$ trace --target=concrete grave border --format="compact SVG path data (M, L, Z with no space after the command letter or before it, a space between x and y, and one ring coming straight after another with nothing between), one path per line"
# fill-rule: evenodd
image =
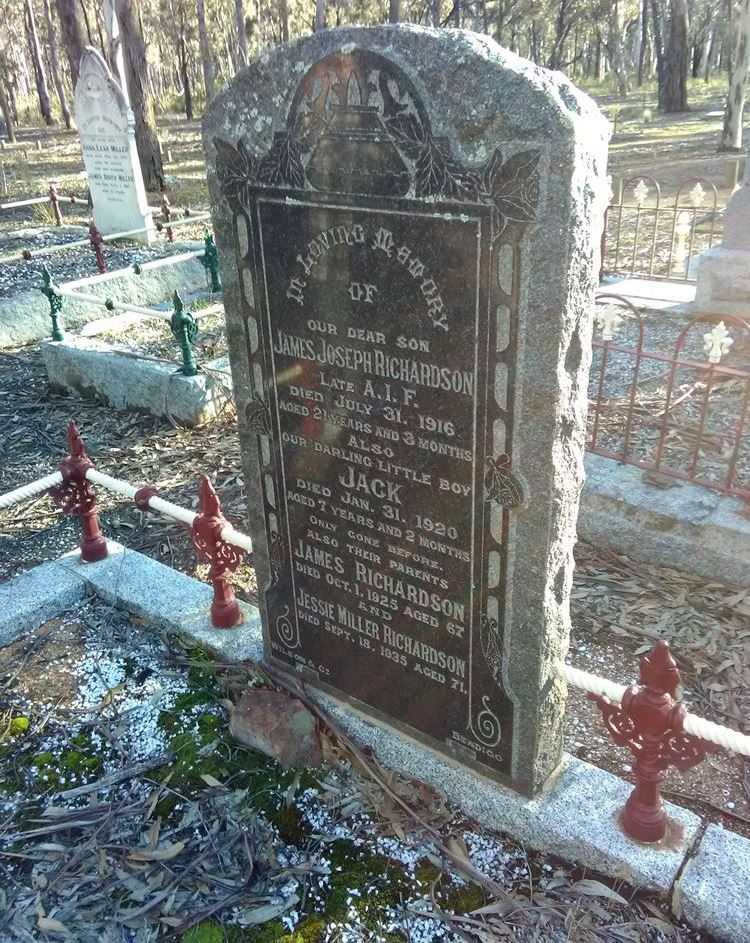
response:
M232 382L228 357L224 356L201 364L199 373L191 378L182 374L178 363L141 356L114 343L107 343L90 337L70 336L61 341L42 340L41 350L50 386L94 396L115 409L139 408L158 416L169 416L189 426L201 425L217 417L232 401ZM180 355L175 341L175 358Z
M667 802L672 827L662 847L647 846L627 839L617 825L617 815L632 787L608 772L566 755L556 776L542 794L532 801L461 766L326 695L311 689L309 693L359 743L372 745L381 760L403 774L429 783L485 826L502 831L531 848L548 851L608 875L669 897L677 914L728 943L749 943L750 910L747 889L750 879L750 840L711 824L702 835L702 821L693 813ZM0 645L5 645L31 632L48 619L92 595L151 622L161 631L178 634L226 660L262 659L262 627L258 609L243 603L244 624L232 630L216 630L207 616L212 594L211 587L111 541L108 558L98 563L82 564L77 550L0 584Z
M743 513L746 506L740 499L685 482L662 488L644 482L642 469L587 452L585 456L586 478L581 497L578 520L578 535L595 546L623 553L641 562L671 567L678 565L686 571L708 579L718 579L741 586L750 585L750 518Z
M92 285L91 293L138 305L150 305L170 299L175 290L186 295L204 289L206 285L206 273L200 259L195 258L151 269L147 268L138 276L130 269L125 269L123 274ZM51 332L50 306L48 299L38 290L20 292L0 301L0 349L22 346L49 337ZM62 322L65 330L70 330L101 317L102 310L94 305L67 298L62 311ZM203 242L172 243L173 253L197 251L203 248ZM29 266L29 277L31 284L41 283L41 276Z

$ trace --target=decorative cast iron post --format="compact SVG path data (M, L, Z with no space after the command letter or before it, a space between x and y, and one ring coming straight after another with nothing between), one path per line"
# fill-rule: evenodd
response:
M51 274L44 264L42 270L43 285L39 287L41 291L47 298L50 305L50 315L52 322L52 330L51 339L54 341L60 341L64 340L64 334L61 328L60 321L60 313L62 309L64 298L56 290L52 282Z
M231 628L242 622L242 614L229 581L230 576L238 567L245 556L242 550L222 540L221 535L222 530L228 523L222 514L219 500L208 476L204 476L199 491L200 511L190 528L191 537L197 550L210 564L208 577L213 585L214 596L211 607L211 616L213 625L218 628Z
M167 241L170 243L174 241L174 236L172 228L168 225L171 219L171 205L167 195L163 193L161 203L161 210L166 225L167 223L165 232Z
M48 194L52 208L56 224L56 226L61 227L63 222L60 203L58 193L54 184L50 184L48 191Z
M95 254L96 264L100 273L106 272L106 262L102 251L103 237L95 225L93 219L89 222L89 239Z
M207 272L210 278L210 290L213 292L221 292L221 284L219 274L219 266L218 253L215 244L213 235L206 230L204 237L204 254L200 260Z
M198 323L190 311L184 309L184 303L176 290L173 295L173 313L170 323L171 330L180 345L183 364L181 373L186 376L195 376L198 371L197 363L194 357L191 344L195 341L198 331Z
M654 842L661 840L666 834L667 818L659 787L671 765L684 772L701 762L709 751L718 753L718 749L707 741L682 732L686 708L676 697L681 675L665 641L661 639L640 661L640 686L632 685L627 688L619 706L601 695L589 694L589 698L597 703L607 728L618 745L627 747L635 757L634 774L636 784L622 812L622 825L628 835L639 841Z
M63 478L62 484L49 490L51 495L64 512L76 515L79 519L81 528L81 559L85 562L96 562L108 557L107 542L101 531L98 521L95 496L86 477L87 470L93 467L93 463L87 455L83 441L74 421L70 419L67 436L69 454L63 459L60 468Z

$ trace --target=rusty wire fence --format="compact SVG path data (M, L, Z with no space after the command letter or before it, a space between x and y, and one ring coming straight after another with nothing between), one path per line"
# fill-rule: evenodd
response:
M737 497L750 504L750 324L732 316L703 315L688 321L643 314L623 296L600 293L597 300L589 399L587 449L592 453L644 469L650 482L663 486L689 481Z
M724 206L720 205L717 187L704 177L687 177L680 183L673 199L663 199L659 183L651 176L638 174L612 184L610 202L606 214L602 245L602 275L613 275L694 282L696 273L695 257L721 240Z

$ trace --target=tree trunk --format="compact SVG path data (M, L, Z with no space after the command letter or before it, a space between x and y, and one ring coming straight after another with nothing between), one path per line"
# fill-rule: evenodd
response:
M6 127L6 137L10 144L16 142L13 115L6 88L6 63L3 61L0 65L0 107Z
M712 25L709 31L704 49L704 53L701 65L701 69L704 82L708 83L711 69L713 61L716 42L716 29Z
M70 70L71 82L74 89L77 82L80 61L87 42L81 6L78 0L56 0L56 5L63 41L63 45Z
M185 32L184 28L180 30L179 48L178 56L180 67L180 73L183 87L184 99L184 109L187 120L193 120L194 115L193 108L192 92L187 60L187 50L184 36Z
M279 0L279 8L281 23L281 30L282 42L285 43L289 41L289 19L288 0Z
M215 83L214 68L206 24L205 9L205 0L196 0L200 44L201 58L207 102L211 100L215 94Z
M25 0L24 7L26 30L41 115L44 121L48 126L53 124L48 88L35 20L31 0Z
M400 9L400 0L389 0L389 13L388 22L394 24L399 23L401 18Z
M441 21L441 0L430 0L429 6L431 19L431 25L436 28L440 27Z
M44 0L44 8L46 24L47 40L51 74L57 93L62 115L67 130L73 129L73 124L70 111L68 107L63 84L61 79L57 51L57 45L52 13L51 0Z
M315 12L314 31L319 32L325 28L325 21L326 5L325 0L316 0L315 7Z
M669 32L664 57L664 66L659 77L659 109L665 113L680 113L688 110L687 93L687 81L689 61L688 32L688 17L687 0L670 0Z
M164 189L164 173L159 147L153 103L148 86L146 53L140 13L139 0L115 0L115 11L119 24L130 103L135 118L135 135L140 164L146 188L153 191Z
M740 151L742 144L743 116L750 65L750 0L742 0L736 29L737 41L733 59L734 65L726 104L723 129L720 150Z
M235 18L238 40L238 69L246 65L248 61L248 52L247 39L245 27L245 18L243 0L235 0Z
M637 87L643 86L645 68L645 64L649 41L648 28L648 17L649 11L648 0L642 0L640 15L641 40L639 49L638 60Z
M607 48L610 65L616 76L618 85L618 94L620 98L626 98L629 88L627 73L624 65L622 24L620 3L616 0L611 6Z

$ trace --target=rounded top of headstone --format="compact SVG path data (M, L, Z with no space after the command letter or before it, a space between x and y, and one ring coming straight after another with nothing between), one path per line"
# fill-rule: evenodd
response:
M551 150L563 155L570 151L573 139L590 133L599 138L606 133L606 122L595 103L560 74L542 69L499 46L491 38L465 30L425 28L411 25L332 28L275 48L254 59L212 102L204 117L204 137L243 141L250 152L268 149L274 134L287 126L291 112L306 97L312 100L315 80L322 88L326 83L326 71L314 66L324 60L339 62L362 53L388 61L391 74L398 71L409 85L411 98L420 104L435 136L451 137L457 156L471 163L486 159L495 147L510 139L547 137ZM338 97L352 106L352 94L364 105L378 97L378 75L373 75L373 88L351 91L338 69L334 77Z
M76 123L81 133L104 134L128 133L128 105L121 89L104 59L97 50L90 46L84 50L80 61L79 75L74 94L74 106Z

